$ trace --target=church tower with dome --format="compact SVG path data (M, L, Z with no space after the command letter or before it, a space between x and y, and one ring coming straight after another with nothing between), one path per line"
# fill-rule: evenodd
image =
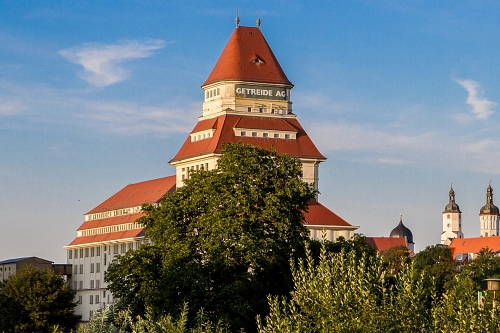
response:
M445 209L442 214L443 218L443 231L441 235L441 244L449 245L453 239L458 238L463 238L464 236L462 231L461 220L461 212L459 207L455 201L455 193L451 184L449 195L449 203L445 207Z
M407 245L408 249L414 252L414 248L413 235L411 231L403 224L402 219L402 215L400 215L400 221L398 225L391 231L390 236L392 238L402 238L406 240Z
M487 189L486 198L486 203L480 210L479 218L480 220L480 231L481 237L498 236L499 232L500 212L498 207L493 204L493 190L490 183Z

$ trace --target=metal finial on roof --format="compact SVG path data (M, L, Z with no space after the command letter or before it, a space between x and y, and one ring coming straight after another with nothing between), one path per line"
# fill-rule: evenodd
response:
M256 23L257 27L261 28L260 27L261 23L260 16L260 9L258 12L258 20L257 18Z
M240 19L238 15L238 7L236 10L236 17L235 19L236 27L238 27L240 22Z
M400 222L402 222L402 215L404 214L400 213Z

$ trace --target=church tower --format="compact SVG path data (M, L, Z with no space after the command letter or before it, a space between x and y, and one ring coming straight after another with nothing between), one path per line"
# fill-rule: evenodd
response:
M293 85L287 77L264 37L259 27L237 26L209 76L202 86L204 99L201 116L185 142L176 155L170 162L176 169L176 186L181 187L192 171L203 169L208 170L214 169L225 142L251 144L267 149L274 148L277 153L299 158L302 163L303 180L314 185L314 189L318 190L318 166L326 159L318 150L298 121L293 109L290 95Z
M401 213L399 224L391 231L390 236L392 238L401 238L405 239L407 248L413 252L414 252L414 246L413 235L410 229L409 229L403 224L402 219L402 215Z
M499 229L500 215L499 208L493 204L493 190L490 183L486 194L486 205L481 208L479 216L480 222L480 231L482 237L495 236L499 236Z
M461 223L461 212L459 207L455 201L455 193L451 184L451 187L449 193L449 203L445 206L445 210L443 212L443 231L441 235L441 244L449 245L454 238L463 238L464 236L462 232Z

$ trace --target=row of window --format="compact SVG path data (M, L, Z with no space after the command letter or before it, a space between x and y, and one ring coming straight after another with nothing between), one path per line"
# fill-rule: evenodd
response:
M75 290L79 289L78 290L84 289L84 281L73 281L73 289ZM100 280L90 280L90 289L99 289L100 287ZM103 295L105 296L105 291Z
M283 137L281 133L271 133L274 135L271 137L280 139L278 138L290 139L292 135L288 134L284 134ZM269 133L265 132L261 134L263 138L269 138ZM252 137L259 137L258 132L252 132L250 133ZM247 132L245 131L241 131L239 135L243 137L247 136Z
M101 248L99 247L91 247L89 248L84 248L71 250L68 250L68 259L73 259L73 256L76 260L79 256L79 258L89 257L100 256L101 254Z
M194 135L191 136L192 140L193 141L197 141L212 137L212 132L207 132L206 134L202 134Z
M98 219L110 217L117 216L125 215L129 213L129 210L127 209L118 209L120 210L108 211L99 213L91 214L89 216L89 220L93 220Z
M205 164L201 164L189 167L183 168L182 169L182 180L189 179L191 170L192 171L207 170L208 170L208 163L203 163Z
M292 114L292 112L291 110L287 110L281 107L280 107L277 109L271 107L269 112L272 114ZM268 109L265 107L259 106L261 107L247 107L247 112L251 112L266 113L268 112Z
M5 266L5 271L7 271L7 268L8 268L8 271L11 271L11 267L6 267ZM0 267L0 271L3 271L3 267Z
M206 99L213 98L211 97L219 96L220 94L220 88L215 88L213 89L207 90L206 93Z
M80 232L81 236L95 235L98 234L106 233L115 232L134 229L141 228L141 225L137 223L125 223L127 224L122 224L111 226L96 228L84 230Z

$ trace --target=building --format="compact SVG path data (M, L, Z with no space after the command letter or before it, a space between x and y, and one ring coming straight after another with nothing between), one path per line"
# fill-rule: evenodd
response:
M402 246L409 247L405 238L382 237L366 237L366 239L367 243L374 247L379 254L383 254L387 249L400 245Z
M486 203L480 210L479 218L480 220L480 234L482 237L497 236L499 235L499 229L500 215L499 208L493 204L493 190L490 183L488 186L486 196Z
M144 229L135 221L145 214L141 212L141 204L158 204L164 195L175 190L175 176L161 178L128 185L84 215L84 222L77 230L77 236L70 244L66 246L68 263L72 265L73 273L68 280L73 289L77 292L76 296L77 306L75 310L76 314L82 316L82 321L88 321L95 311L113 301L112 295L106 290L107 285L104 281L104 274L109 264L117 254L123 254L130 249L137 249L140 245L149 242L144 236Z
M451 184L451 187L449 193L449 203L445 207L445 209L442 214L443 227L443 231L441 235L441 244L448 245L451 243L452 239L459 238L463 238L462 228L461 213L459 206L455 203L455 193Z
M452 240L449 247L456 262L463 264L469 263L476 258L481 249L485 249L486 248L495 253L500 253L500 237L476 237L472 238L465 238L459 239L457 238Z
M5 281L12 275L24 267L29 266L40 269L53 269L57 274L69 276L71 275L71 265L65 264L55 264L51 261L36 257L23 257L21 258L16 258L0 261L0 281Z
M70 283L77 292L78 305L75 311L77 315L81 315L83 321L87 321L97 309L113 301L112 295L107 292L103 274L115 255L124 253L130 249L135 249L149 240L144 238L144 229L135 221L143 215L141 205L145 203L158 204L163 196L181 186L194 170L213 170L222 151L223 144L240 142L259 146L266 149L274 148L276 152L298 158L302 163L304 181L312 184L316 190L319 185L319 164L327 160L318 150L298 121L292 108L291 93L293 85L288 79L258 27L243 27L237 26L208 78L202 86L204 97L201 116L182 146L169 163L176 168L174 176L129 185L86 214L84 223L77 229L77 237L66 247L69 263L73 265L73 273ZM309 210L305 214L306 226L310 231L313 238L321 239L325 235L326 239L334 241L340 236L350 239L358 227L348 223L316 200L309 201Z

